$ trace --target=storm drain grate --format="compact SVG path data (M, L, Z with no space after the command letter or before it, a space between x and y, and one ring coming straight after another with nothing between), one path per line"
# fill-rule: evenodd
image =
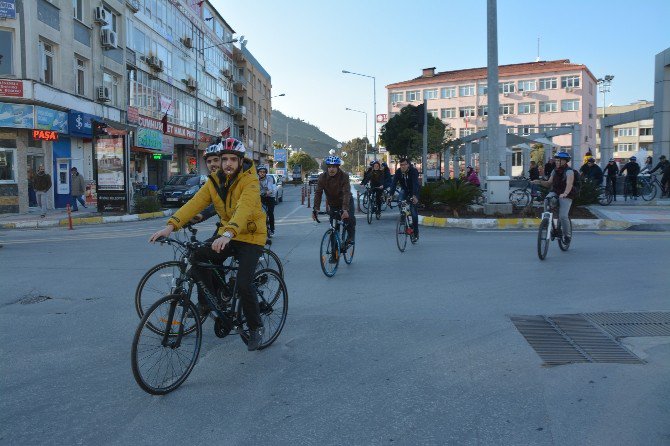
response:
M539 315L523 316L514 316L510 318L518 330L542 359L546 365L559 365L573 363L620 363L639 364L644 362L624 347L608 334L601 330L580 314L565 314L548 316Z
M39 303L47 300L51 300L52 298L48 296L42 295L38 295L34 296L29 296L19 300L19 304L26 305Z
M615 338L628 337L663 336L670 336L670 312L630 312L628 313L588 313L584 314L585 317Z

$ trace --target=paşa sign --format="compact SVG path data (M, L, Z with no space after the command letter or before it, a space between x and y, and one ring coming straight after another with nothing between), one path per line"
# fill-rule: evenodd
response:
M57 141L58 139L58 133L57 131L47 130L33 130L32 132L32 136L34 140L50 141Z

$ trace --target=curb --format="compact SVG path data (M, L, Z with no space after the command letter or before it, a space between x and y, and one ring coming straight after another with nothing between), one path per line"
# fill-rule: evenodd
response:
M539 218L511 218L491 219L479 218L471 219L445 218L419 215L419 224L423 226L445 228L478 229L534 229L538 227L540 220ZM631 227L633 223L622 221L599 219L572 219L573 229L590 230L624 230Z
M149 213L120 215L118 216L104 216L82 217L72 218L72 225L75 226L114 223L137 221L171 216L174 212L173 208L168 210ZM51 227L64 227L69 225L68 218L56 220L46 220L24 221L9 223L4 223L0 225L1 229L31 229Z

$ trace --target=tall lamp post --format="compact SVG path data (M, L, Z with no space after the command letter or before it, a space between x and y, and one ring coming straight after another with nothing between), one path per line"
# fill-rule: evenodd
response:
M376 142L377 140L376 117L376 80L375 76L352 72L346 70L342 70L342 73L346 74L350 74L364 77L371 78L373 81L373 135L374 139L373 148L377 148ZM367 117L366 120L367 122Z
M615 76L611 75L605 75L604 78L597 79L597 83L599 90L603 95L603 107L601 123L600 128L601 141L600 142L601 160L601 164L604 163L604 159L610 157L608 153L607 156L603 156L604 142L604 120L606 116L606 93L610 91L611 83Z
M369 141L368 137L367 124L368 117L367 112L362 111L350 108L347 107L345 110L350 111L352 111L365 114L365 124L366 122L365 128L366 142L365 151L364 164L367 163L367 154L368 150L367 149Z

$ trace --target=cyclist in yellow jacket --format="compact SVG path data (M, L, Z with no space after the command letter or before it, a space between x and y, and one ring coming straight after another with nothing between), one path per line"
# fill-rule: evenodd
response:
M150 243L168 235L184 226L196 215L212 203L221 221L221 225L215 236L208 240L212 242L211 247L202 247L196 253L195 261L220 263L232 255L238 260L239 265L236 281L244 313L250 333L248 351L256 350L262 341L263 329L257 298L252 285L253 277L257 263L267 239L266 216L261 207L259 182L253 162L245 158L246 149L242 142L234 138L228 138L221 142L219 150L221 163L221 168L210 175L206 184L183 206L169 219L165 228L153 234ZM214 289L213 274L211 270L194 266L193 272L198 284L200 293L212 293ZM199 295L201 310L206 305L204 299Z

